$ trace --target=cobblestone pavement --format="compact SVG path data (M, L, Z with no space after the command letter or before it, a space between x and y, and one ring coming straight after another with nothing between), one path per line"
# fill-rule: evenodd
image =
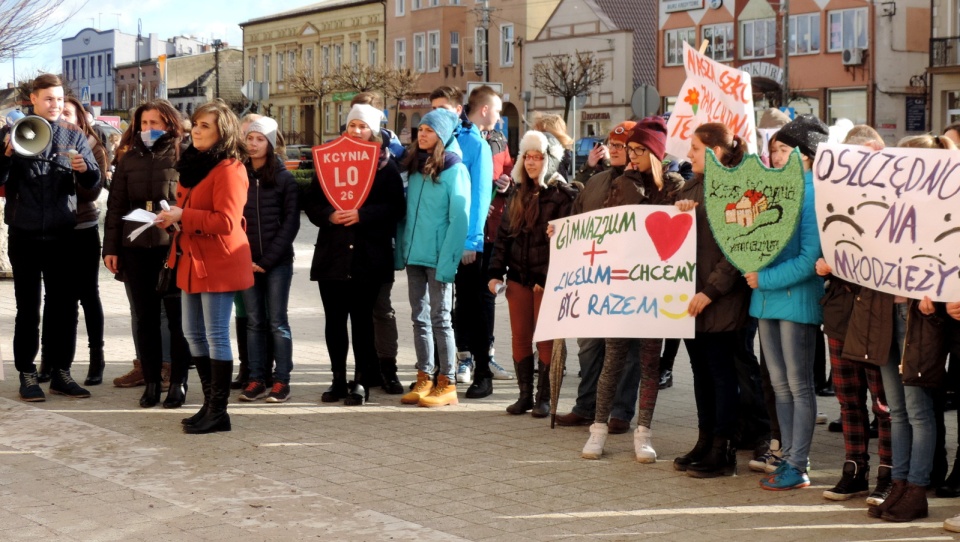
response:
M672 458L687 451L696 439L696 418L689 367L683 349L676 363L676 386L661 393L654 421L654 444L661 461L642 466L633 460L631 433L611 436L601 461L579 459L587 428L549 428L548 421L504 414L517 393L514 381L495 381L494 395L480 401L461 398L460 405L435 410L399 405L399 398L374 390L366 406L319 405L319 395L329 382L329 363L322 336L323 317L318 290L307 278L316 229L304 219L290 304L295 356L291 402L280 405L230 403L233 432L196 436L182 434L178 420L196 409L200 395L195 373L191 375L188 403L182 410L140 409L136 404L142 390L113 388L109 381L128 370L133 353L127 303L122 286L103 271L101 283L107 334L105 385L91 388L93 398L78 401L50 395L44 404L18 402L11 343L15 311L12 280L0 281L0 343L7 380L0 383L0 540L359 540L672 540L949 540L941 521L960 511L960 502L930 498L930 519L902 525L868 519L862 498L838 504L820 496L838 480L843 454L842 438L817 425L812 452L812 487L800 491L768 492L758 488L759 475L748 470L749 452L740 452L738 477L700 481L672 471ZM407 382L415 376L405 277L399 272L393 296L401 331L401 379ZM571 408L577 382L576 347L573 341L560 410ZM509 330L505 306L500 304L497 330L497 360L509 363ZM820 409L834 420L840 411L834 398L819 398ZM74 374L81 378L86 372L87 349L79 348ZM957 442L952 412L948 414L949 443Z

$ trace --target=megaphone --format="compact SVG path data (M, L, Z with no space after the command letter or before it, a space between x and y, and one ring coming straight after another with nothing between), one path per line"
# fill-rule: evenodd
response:
M15 152L21 156L34 157L43 154L51 144L52 138L52 128L48 121L38 116L33 115L23 117L15 122L11 128L10 135L10 142Z

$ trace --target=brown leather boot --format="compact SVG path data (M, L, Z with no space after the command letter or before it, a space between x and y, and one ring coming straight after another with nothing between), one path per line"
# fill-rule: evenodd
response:
M914 520L928 517L928 504L926 494L926 488L912 483L907 483L905 491L899 500L881 515L881 519L894 522L909 522Z
M882 504L875 506L870 506L868 509L868 517L881 518L883 514L887 512L904 494L907 488L907 482L904 480L894 480L892 488L889 494Z
M133 369L127 373L114 379L113 383L115 387L127 388L141 386L145 384L144 377L139 359L133 359Z

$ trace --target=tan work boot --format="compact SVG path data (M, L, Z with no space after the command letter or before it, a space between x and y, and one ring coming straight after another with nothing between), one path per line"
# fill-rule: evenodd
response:
M422 371L418 371L417 377L417 381L411 391L402 396L401 401L402 404L418 404L422 398L429 394L433 388L433 384L431 375Z
M163 362L161 366L161 390L166 393L169 390L171 378L171 363L167 362Z
M127 373L114 379L113 383L115 387L127 388L141 386L145 383L140 360L135 358L133 361L134 368Z
M419 406L424 407L438 407L458 404L456 385L445 376L440 374L437 380L437 384L427 396L423 397L419 400Z

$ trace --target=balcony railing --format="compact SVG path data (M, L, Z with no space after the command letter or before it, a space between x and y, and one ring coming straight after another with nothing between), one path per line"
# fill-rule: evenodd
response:
M933 38L930 41L930 67L941 67L960 66L960 36L953 37Z

